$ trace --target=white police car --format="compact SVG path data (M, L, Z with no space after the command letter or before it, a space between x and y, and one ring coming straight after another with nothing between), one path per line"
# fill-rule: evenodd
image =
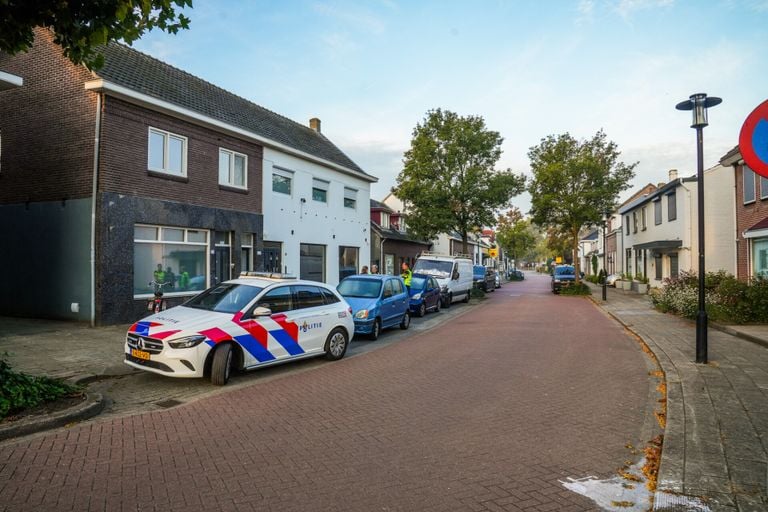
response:
M181 305L150 316L132 325L127 333L125 345L125 363L136 368L173 377L201 377L209 375L213 384L224 385L229 380L231 369L251 369L303 358L324 355L331 361L343 358L354 331L354 323L350 306L333 288L322 283L291 279L275 274L245 273L239 278L221 283L203 292Z

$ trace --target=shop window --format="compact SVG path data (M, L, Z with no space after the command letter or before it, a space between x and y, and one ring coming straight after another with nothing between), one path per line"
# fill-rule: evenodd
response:
M339 246L339 281L343 280L344 278L358 273L359 263L359 249L356 247L347 247Z
M143 298L152 296L154 289L149 283L153 281L167 283L162 290L170 295L202 291L208 287L206 272L208 265L208 231L158 226L134 225L134 262L133 266L134 298Z
M300 279L325 282L325 246L313 244L300 244Z

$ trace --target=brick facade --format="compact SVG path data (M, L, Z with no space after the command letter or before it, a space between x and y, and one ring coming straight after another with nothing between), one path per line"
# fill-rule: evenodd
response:
M748 281L753 274L751 262L750 241L743 236L744 232L754 225L768 217L768 197L761 199L761 179L760 175L755 175L755 201L744 205L744 164L740 162L734 166L736 182L735 192L736 196L735 201L736 206L737 276L739 280Z
M84 66L76 66L63 56L59 47L53 43L51 34L46 30L37 28L35 43L31 49L12 57L0 52L0 69L23 78L25 85L3 93L0 103L0 131L2 135L2 157L0 175L0 204L12 204L82 198L91 196L96 112L96 95L85 91L82 84L93 77Z

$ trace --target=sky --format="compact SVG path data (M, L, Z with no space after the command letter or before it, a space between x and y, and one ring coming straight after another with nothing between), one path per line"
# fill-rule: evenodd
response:
M371 198L381 200L395 184L414 129L433 108L484 117L488 129L499 132L504 140L497 168L530 174L528 151L548 135L568 133L579 139L588 139L601 129L618 145L624 163L638 162L632 188L667 181L669 169L678 169L681 177L696 174L696 143L690 112L677 111L674 106L696 92L723 98L722 104L709 110L709 126L704 129L704 167L709 168L738 143L739 131L748 114L768 97L768 0L550 0L544 1L464 0L250 1L194 0L194 7L185 11L192 21L190 29L172 36L157 30L145 35L134 47L304 125L314 116L322 120L322 132L366 171L380 180L371 187ZM531 206L526 194L512 200L525 213Z

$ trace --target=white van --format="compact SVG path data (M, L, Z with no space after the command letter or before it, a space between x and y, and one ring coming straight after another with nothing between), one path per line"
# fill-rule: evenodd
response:
M452 303L461 300L468 303L473 284L473 263L471 258L465 255L448 256L424 251L417 259L412 272L435 276L441 288L442 305L449 308Z

